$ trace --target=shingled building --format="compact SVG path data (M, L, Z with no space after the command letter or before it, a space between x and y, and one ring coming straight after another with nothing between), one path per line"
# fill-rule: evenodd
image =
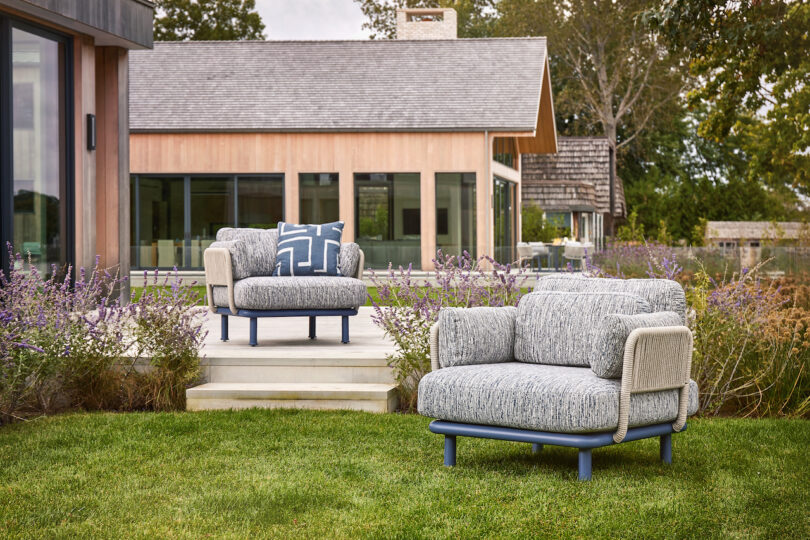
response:
M132 54L131 83L132 258L138 268L201 268L203 250L224 226L273 227L278 220L303 223L345 222L343 241L355 240L363 247L369 267L382 268L392 264L430 269L438 247L447 253L489 254L504 262L515 261L514 247L519 239L520 153L556 152L556 137L545 38L455 39L455 14L446 9L400 11L398 35L414 39L350 41L269 41L157 43L153 52Z
M558 137L557 154L522 154L522 204L534 203L544 210L547 219L555 220L570 230L573 237L600 245L616 220L625 217L626 211L623 185L621 179L613 175L612 152L608 140L601 137Z

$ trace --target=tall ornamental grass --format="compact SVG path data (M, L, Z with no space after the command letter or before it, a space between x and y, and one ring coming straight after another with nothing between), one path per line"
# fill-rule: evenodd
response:
M719 277L716 265L710 270L697 258L678 262L673 249L657 244L611 244L606 253L599 254L588 266L589 275L614 278L641 277L675 279L685 287L688 303L688 323L694 332L695 346L691 373L699 387L700 412L705 415L729 414L747 416L810 417L810 289L793 277L787 280L773 280L762 277L763 269L768 269L768 260L751 269L742 268L739 272L724 271ZM694 273L682 270L687 264L696 269Z
M390 265L387 274L379 276L372 271L371 278L377 289L379 299L373 301L373 320L395 344L395 353L388 357L388 365L393 368L395 379L400 387L401 407L407 410L415 410L418 384L422 377L430 371L429 329L438 319L439 310L444 307L516 306L530 277L525 268L514 269L509 265L501 265L489 256L483 256L475 260L465 250L461 256L445 255L440 250L433 261L435 269L432 278L420 280L411 277L412 267L394 269Z
M185 405L184 390L199 377L199 348L205 336L201 325L205 313L194 307L197 299L192 289L181 285L177 274L171 279L168 274L161 282L157 273L140 297L122 303L118 292L126 279L114 276L99 266L98 257L92 271L80 270L74 282L71 267L61 274L55 270L46 280L31 263L26 265L19 254L14 254L9 246L11 269L7 276L0 271L0 423L70 408L127 410L132 409L182 409ZM140 359L149 359L145 367Z

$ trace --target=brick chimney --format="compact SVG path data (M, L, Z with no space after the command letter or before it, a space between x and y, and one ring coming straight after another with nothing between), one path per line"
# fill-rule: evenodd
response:
M403 40L422 40L457 39L457 15L455 10L451 8L410 8L396 10L396 39Z

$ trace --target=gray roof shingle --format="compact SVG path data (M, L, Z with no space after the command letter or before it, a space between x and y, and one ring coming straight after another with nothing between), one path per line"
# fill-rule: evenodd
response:
M133 132L168 131L475 131L533 131L536 127L546 50L546 38L511 38L410 41L269 41L156 43L154 50L130 52L130 127Z

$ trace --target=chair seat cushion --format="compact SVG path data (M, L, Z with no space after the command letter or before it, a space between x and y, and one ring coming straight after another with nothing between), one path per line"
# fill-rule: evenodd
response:
M599 378L587 367L554 366L511 362L486 365L451 367L429 373L421 379L418 391L418 410L421 415L449 421L565 433L609 432L618 428L618 409L621 380ZM633 427L674 421L678 413L678 389L631 395L629 426ZM698 406L698 391L696 383L690 381L688 415L696 414Z
M366 287L363 281L349 277L314 276L309 277L251 277L234 282L234 299L237 309L268 310L312 309L353 309L366 303L367 297ZM214 287L213 298L215 306L228 307L227 287Z

